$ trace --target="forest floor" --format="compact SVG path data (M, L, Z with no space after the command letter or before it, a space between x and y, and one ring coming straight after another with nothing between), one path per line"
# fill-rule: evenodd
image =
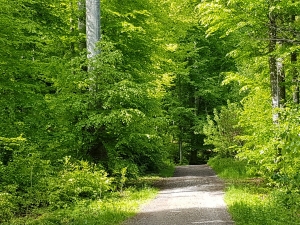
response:
M125 222L124 225L185 225L189 224L218 225L230 225L234 224L227 210L226 204L223 199L224 193L224 183L218 178L210 167L206 165L197 165L193 166L177 166L173 177L169 178L165 178L157 182L156 185L161 190L155 199L148 203L142 206L140 212L135 216Z

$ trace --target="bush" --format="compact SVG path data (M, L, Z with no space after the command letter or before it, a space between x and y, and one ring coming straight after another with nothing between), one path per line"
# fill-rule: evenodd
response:
M9 162L7 166L2 166L1 169L0 178L2 181L1 191L4 193L9 193L11 198L16 206L13 211L18 214L25 214L32 209L36 207L40 207L48 205L48 183L44 183L44 181L50 179L52 173L54 168L51 167L49 160L42 160L38 154L28 154L26 155L21 152L16 152L13 156L13 161Z
M105 193L111 190L112 179L107 177L107 173L100 166L84 161L73 160L69 157L65 157L61 164L55 166L51 165L50 161L44 160L40 158L35 153L28 157L15 156L14 161L5 166L0 167L1 171L0 173L3 184L0 190L0 220L7 220L16 214L22 215L30 213L34 208L49 207L53 209L62 208L69 206L75 202L82 199L97 199L102 198Z
M77 161L71 162L70 157L66 157L63 170L59 172L57 177L54 177L48 181L49 187L49 205L55 208L60 208L68 206L77 200L86 198L93 199L102 198L104 194L112 188L111 185L112 179L107 177L107 174L101 167L94 164L91 164L85 161Z
M14 216L14 214L17 210L16 197L6 192L0 192L0 223L8 221Z

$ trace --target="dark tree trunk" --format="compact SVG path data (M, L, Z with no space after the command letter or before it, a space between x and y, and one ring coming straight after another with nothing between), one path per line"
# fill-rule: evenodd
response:
M286 93L285 78L285 74L283 60L282 58L277 58L276 63L277 81L278 89L279 107L284 107L284 105L286 98Z
M293 91L293 99L294 103L299 104L299 96L300 98L299 91L299 81L297 68L294 65L293 71L292 69L293 77L294 88ZM297 53L295 52L294 51L291 55L291 62L292 64L296 64L297 60Z
M294 87L293 90L293 99L294 103L299 104L300 100L298 99L300 98L299 91L299 84L298 71L296 67L297 66L293 66L292 72L293 78ZM291 55L291 64L293 65L297 63L297 54L296 52L292 52ZM296 20L296 16L294 15L293 14L291 18L291 22L294 26L294 24ZM293 32L293 38L296 38L296 35L294 29Z
M283 77L278 75L283 72L283 66L281 60L277 60L277 58L275 55L276 46L277 40L277 31L276 16L271 13L269 15L269 51L270 57L269 55L270 84L271 88L272 108L276 109L280 107L280 97L285 92L281 93L280 92L280 85L282 85L278 82L281 82ZM279 120L279 116L278 112L274 111L273 116L273 120L275 124ZM277 70L280 69L280 71Z
M79 0L78 3L78 9L79 13L78 22L78 30L80 35L79 40L79 50L82 51L85 49L86 49L86 37L85 39L86 31L86 7L85 0Z

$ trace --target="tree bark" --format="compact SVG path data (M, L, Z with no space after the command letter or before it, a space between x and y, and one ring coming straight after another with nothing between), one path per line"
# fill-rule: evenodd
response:
M100 0L86 0L86 36L87 42L86 40L87 50L87 58L91 58L95 57L98 53L98 51L96 47L97 42L100 41Z

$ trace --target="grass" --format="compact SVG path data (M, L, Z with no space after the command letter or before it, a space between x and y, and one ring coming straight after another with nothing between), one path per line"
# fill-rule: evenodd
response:
M225 194L225 202L227 203L228 209L236 225L300 225L300 220L299 195L293 195L293 193L287 193L280 189L269 186L265 183L263 179L249 176L246 171L246 163L232 159L217 158L211 159L208 163L225 182L227 186Z
M214 157L209 160L208 163L215 171L218 175L218 176L227 180L230 179L242 179L249 178L249 176L247 173L246 167L246 163L242 161L238 161L231 158L226 158Z
M82 225L116 225L120 224L127 219L135 215L142 204L152 199L156 196L158 189L153 187L152 183L161 177L172 176L174 171L174 166L168 165L162 169L160 176L155 175L142 177L137 180L129 182L126 188L121 192L113 192L101 199L95 200L82 200L77 202L71 207L52 211L46 208L38 209L29 215L23 217L15 218L2 225Z

